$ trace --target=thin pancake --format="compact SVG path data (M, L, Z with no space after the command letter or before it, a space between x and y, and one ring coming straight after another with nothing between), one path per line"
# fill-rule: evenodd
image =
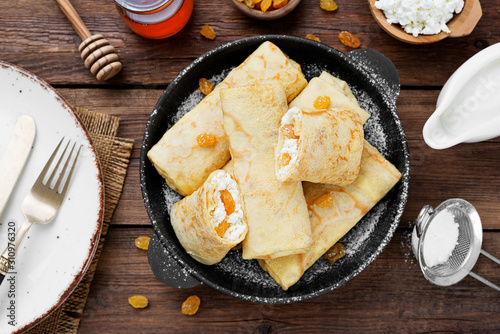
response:
M279 85L259 85L220 90L224 120L224 127L228 137L233 164L234 176L240 187L249 229L247 236L243 242L243 259L264 258L272 258L294 254L303 253L308 250L311 244L309 217L301 182L278 182L274 170L274 152L278 135L278 129L281 118L287 109L287 103L283 88Z

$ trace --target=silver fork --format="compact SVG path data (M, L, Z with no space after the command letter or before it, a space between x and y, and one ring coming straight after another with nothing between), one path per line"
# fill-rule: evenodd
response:
M30 228L34 224L46 224L52 221L56 216L59 210L67 190L82 146L80 146L73 161L72 166L66 179L63 184L64 176L72 156L76 143L74 143L69 154L65 159L64 165L58 177L54 186L51 186L57 173L59 165L63 161L66 152L71 140L68 141L47 182L44 182L54 159L64 139L63 137L59 143L46 164L30 191L22 202L21 210L26 219L17 233L13 241L9 240L8 245L0 257L0 285L14 262L15 255L26 236Z

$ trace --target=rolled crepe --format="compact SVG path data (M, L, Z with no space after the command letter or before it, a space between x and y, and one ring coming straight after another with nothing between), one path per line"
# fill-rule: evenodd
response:
M288 256L269 260L259 260L259 263L274 279L285 290L297 282L306 270L313 265L316 261L354 226L401 178L401 174L392 164L382 157L378 150L365 141L359 175L354 182L344 187L340 186L303 182L304 194L309 208L313 243L311 248L306 254Z
M220 105L219 92L222 88L242 86L254 83L279 83L283 85L286 93L287 101L291 101L308 84L298 64L290 59L275 45L270 42L265 42L240 65L228 74L224 81L220 84L193 109L185 115L173 126L167 131L157 144L152 147L148 154L149 159L171 188L185 196L192 193L201 186L211 172L222 167L230 158L229 148L222 122L222 113ZM208 146L200 146L196 139L201 135L215 137L215 142Z
M334 76L327 72L323 71L319 77L321 79L325 81L325 82L341 91L351 102L357 106L359 106L358 102L356 98L353 94L348 84L344 81Z
M276 174L279 181L304 181L333 184L344 186L349 184L355 180L359 172L363 145L364 132L359 114L354 111L342 109L304 110L294 106L282 117L276 153Z
M312 110L315 109L314 102L319 96L328 96L330 99L330 104L328 108L337 108L354 111L359 114L363 125L370 116L364 109L360 108L358 104L352 102L352 98L355 99L351 92L349 97L344 94L344 92L339 85L334 82L328 82L327 80L329 73L325 74L323 79L318 77L311 79L307 87L289 104L289 108L298 107L304 110L308 109Z
M212 172L206 181L197 191L178 202L172 207L170 216L172 226L179 241L185 250L196 260L207 265L211 265L220 262L229 251L233 247L243 240L248 230L244 217L240 194L236 182L229 173L223 170L217 170Z
M224 119L224 127L228 137L233 165L233 174L240 187L241 194L244 205L249 232L243 242L243 259L267 259L302 253L308 250L311 244L310 224L301 182L279 182L275 176L274 152L277 141L279 124L282 117L287 110L287 102L285 93L280 85L257 85L221 90L220 94Z

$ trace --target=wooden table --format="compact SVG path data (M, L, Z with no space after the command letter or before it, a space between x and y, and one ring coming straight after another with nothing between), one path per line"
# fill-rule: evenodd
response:
M452 287L445 288L434 286L425 280L409 249L410 228L423 204L437 205L448 198L461 197L473 203L481 215L484 231L483 248L500 257L500 156L500 138L474 144L464 144L442 151L433 150L423 142L422 126L434 110L436 99L443 84L464 61L489 45L500 42L500 1L482 0L483 17L471 36L458 39L447 39L434 45L415 46L396 41L384 32L372 18L366 0L338 0L339 9L335 12L321 11L318 0L303 0L295 10L284 18L273 22L255 21L244 16L228 1L195 1L195 9L187 26L179 34L164 40L147 40L132 33L119 16L112 1L73 0L74 5L91 32L103 34L118 50L125 69L116 78L104 83L96 81L84 67L77 49L80 41L54 0L0 1L0 59L20 66L36 74L51 84L73 105L121 117L119 136L135 139L133 154L121 199L114 215L80 327L80 333L249 332L269 333L354 332L500 332L500 294L469 277ZM362 47L378 50L391 59L399 71L402 89L397 104L399 113L408 138L411 156L411 179L409 200L398 229L389 245L374 263L350 283L332 293L309 301L288 305L260 305L234 299L202 285L185 291L168 287L155 279L149 268L146 253L133 246L136 236L153 234L142 200L139 182L139 154L144 128L156 101L172 79L195 58L221 44L243 37L271 33L301 36L311 33L321 38L322 42L344 52L351 51L337 40L337 34L342 30L352 31L362 40ZM500 285L499 267L481 257L474 271ZM198 314L191 317L180 314L180 304L191 293L200 296L202 304ZM149 297L150 304L147 309L133 309L126 300L135 293ZM198 31L205 23L213 26L218 36L214 41L203 38Z

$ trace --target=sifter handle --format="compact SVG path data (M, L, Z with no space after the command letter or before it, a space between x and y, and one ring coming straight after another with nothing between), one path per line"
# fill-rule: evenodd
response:
M500 292L500 287L494 284L489 281L478 275L473 272L469 272L469 275L483 283L488 286Z

